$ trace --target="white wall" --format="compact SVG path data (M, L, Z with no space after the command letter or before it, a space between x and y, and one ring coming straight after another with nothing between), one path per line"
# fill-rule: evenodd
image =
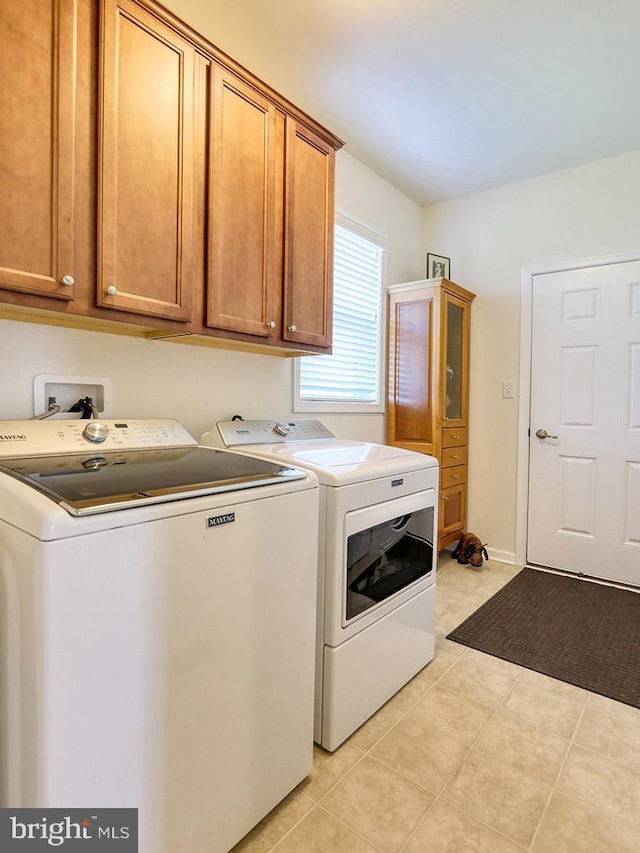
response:
M237 413L254 418L275 418L292 416L292 359L140 339L0 319L0 419L32 417L33 411L33 378L40 373L107 377L112 381L114 417L172 417L178 419L197 437L214 422ZM388 238L388 270L394 279L417 276L420 253L421 213L419 207L342 150L337 155L336 197L338 210ZM321 417L339 436L384 441L384 415L325 415Z
M451 278L478 295L472 307L469 528L489 544L489 553L507 558L515 552L516 519L517 437L518 400L502 400L501 385L503 379L518 379L520 359L520 293L522 268L575 260L640 249L640 152L636 152L425 208L424 212L423 249L451 257Z

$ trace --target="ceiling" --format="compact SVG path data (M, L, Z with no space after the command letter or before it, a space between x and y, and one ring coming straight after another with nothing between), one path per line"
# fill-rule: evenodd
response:
M640 0L271 0L166 0L171 7L224 50L346 141L347 151L422 206L640 149Z

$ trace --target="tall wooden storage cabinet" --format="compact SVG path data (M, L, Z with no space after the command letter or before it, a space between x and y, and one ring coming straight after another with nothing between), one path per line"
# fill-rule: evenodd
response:
M446 279L439 278L394 285L389 288L389 379L388 444L436 456L440 464L440 486L438 550L457 539L466 528L470 313L470 307L475 294Z

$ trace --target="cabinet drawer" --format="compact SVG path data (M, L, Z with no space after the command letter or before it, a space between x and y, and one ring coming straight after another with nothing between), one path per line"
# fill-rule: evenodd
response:
M445 489L459 484L466 483L466 465L462 465L449 468L441 470L441 489Z
M442 433L442 448L461 446L467 446L467 427L452 427L450 428L443 428Z
M467 447L453 447L449 448L443 449L441 456L441 468L448 468L460 465L466 465L467 461Z

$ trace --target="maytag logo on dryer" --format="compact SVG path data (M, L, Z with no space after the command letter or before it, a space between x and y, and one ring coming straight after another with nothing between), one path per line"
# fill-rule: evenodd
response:
M235 512L231 512L207 518L207 528L217 527L231 523L235 522Z
M0 434L0 441L26 441L27 439L26 434Z

